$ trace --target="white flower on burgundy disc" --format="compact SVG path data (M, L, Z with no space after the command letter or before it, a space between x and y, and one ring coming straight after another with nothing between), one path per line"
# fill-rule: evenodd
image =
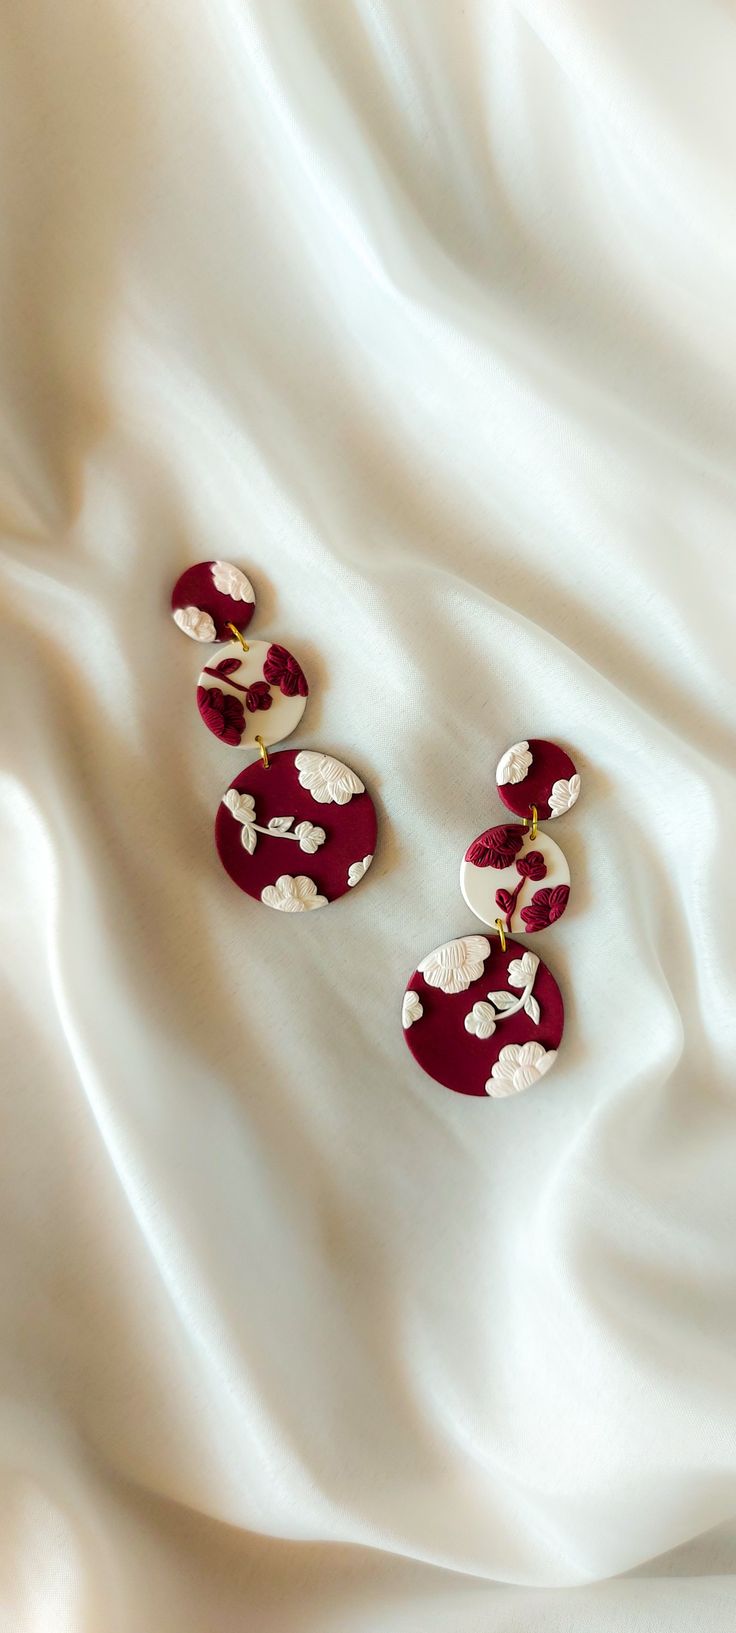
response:
M483 973L484 960L490 955L490 944L486 937L471 936L457 939L441 946L425 957L418 967L428 985L439 989L445 993L459 993L465 991L473 980L478 979Z
M402 1006L402 1025L405 1031L422 1018L424 1012L418 993L413 990L408 990L404 996Z
M365 792L364 784L352 770L332 756L315 751L302 751L297 754L295 762L301 786L310 791L313 799L320 804L333 803L344 805L350 802L354 794L361 794Z
M533 758L528 741L522 741L511 746L504 754L498 764L496 771L496 780L498 785L517 784L523 781L526 777Z
M313 910L327 905L327 898L318 894L316 885L312 879L301 875L294 877L282 874L273 885L265 886L261 893L261 900L267 905L277 910L291 913Z
M370 853L362 859L351 864L348 870L348 885L351 889L362 879L373 861L373 857Z
M195 606L174 609L173 618L180 630L194 639L204 642L214 643L216 639L216 629L212 617L206 612Z
M556 1050L546 1050L538 1042L528 1042L523 1044L510 1044L501 1049L499 1056L491 1070L491 1076L486 1085L487 1094L494 1098L508 1097L520 1092L533 1085L551 1069L556 1059Z
M229 563L221 561L211 563L211 572L214 585L219 593L228 596L233 600L251 604L255 604L255 593L247 576L237 567Z
M550 818L554 818L564 814L571 809L579 797L581 789L581 779L579 774L575 773L568 779L559 779L554 783L549 796Z

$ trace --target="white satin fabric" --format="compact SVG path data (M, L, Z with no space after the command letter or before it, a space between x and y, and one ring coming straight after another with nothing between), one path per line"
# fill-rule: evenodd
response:
M736 17L717 0L206 0L10 1L0 22L3 572L6 746L3 803L6 990L1 1275L4 1619L12 1633L674 1633L731 1629L736 1615L734 1328L734 638ZM569 745L585 778L580 804L553 829L574 873L571 911L537 943L566 992L568 1031L555 1073L515 1102L468 1101L440 1090L411 1062L398 1021L403 984L423 953L474 926L457 887L462 849L500 811L491 780L498 752L527 734ZM373 873L334 909L292 918L240 895L217 862L211 834L217 802L241 761L202 728L193 699L199 652L169 620L169 586L187 563L215 556L242 564L259 593L254 633L280 639L302 659L314 691L294 746L323 746L357 767L378 800L383 828Z

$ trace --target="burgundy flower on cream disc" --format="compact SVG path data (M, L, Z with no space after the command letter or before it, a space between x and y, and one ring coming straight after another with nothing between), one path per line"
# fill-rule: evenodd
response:
M208 728L227 745L243 747L255 745L260 736L267 747L284 739L296 729L305 709L308 692L306 679L296 659L282 647L259 641L249 643L246 652L239 642L233 641L215 653L200 674L197 687L197 702L200 714ZM289 677L287 690L276 678L276 674ZM300 677L292 687L294 676Z
M215 824L216 848L225 869L240 889L278 911L293 914L315 911L353 890L364 877L374 858L377 828L375 809L360 777L344 763L320 750L283 751L269 757L268 767L259 759L237 776L221 800Z
M178 627L193 639L203 642L230 641L233 632L227 626L231 623L243 631L251 620L255 607L255 594L249 579L238 567L223 561L199 563L187 569L175 583L171 598L172 614Z
M570 756L556 744L540 739L528 739L514 744L501 756L496 769L496 780L499 796L508 809L520 817L531 817L535 805L540 821L556 818L566 813L578 799L581 788L581 779Z
M471 934L441 946L421 960L408 985L402 1004L402 1021L409 1050L426 1073L448 1089L468 1095L505 1099L541 1083L554 1064L564 1028L564 1009L558 985L537 954L509 939L503 952L500 939Z
M569 899L570 879L568 864L559 846L544 832L538 831L535 838L521 824L507 824L486 831L469 845L461 865L460 878L461 891L468 906L483 923L495 929L497 919L501 920L506 934L527 934L546 927L562 915Z

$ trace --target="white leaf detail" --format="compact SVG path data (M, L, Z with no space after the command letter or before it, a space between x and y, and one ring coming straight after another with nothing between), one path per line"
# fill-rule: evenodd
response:
M496 1098L508 1097L525 1089L537 1081L551 1069L556 1059L556 1050L546 1051L542 1045L535 1041L521 1045L510 1044L501 1049L498 1059L492 1067L490 1079L484 1085L489 1096Z
M504 754L498 763L496 770L496 785L517 784L524 780L533 761L533 757L527 741L522 741L511 746Z
M204 642L216 642L216 628L212 617L206 612L194 606L187 607L174 609L173 614L174 621L183 632L192 638Z
M301 786L310 791L313 799L320 804L328 803L347 804L354 795L365 792L364 784L352 770L332 756L316 751L301 751L296 757L295 762Z
M464 1025L467 1032L474 1035L481 1040L485 1040L492 1036L496 1029L496 1015L490 1004L480 1001L474 1004L473 1008L465 1017Z
M315 854L318 848L325 842L326 834L324 829L307 821L302 821L294 830L294 835L299 841L300 849L307 854Z
M579 773L575 773L568 779L559 779L554 783L549 796L550 818L555 818L567 812L575 803L579 797L581 789L581 779Z
M348 871L348 887L354 887L363 878L365 873L371 865L373 858L371 853L359 861L352 863Z
M249 580L241 570L229 563L218 561L211 564L211 573L214 585L218 592L227 596L234 600L250 604L255 604L255 593Z
M258 835L255 826L246 823L241 829L241 843L248 853L252 855L255 851L258 840Z
M521 959L515 959L511 961L507 974L509 985L518 988L523 988L534 981L540 960L536 954L526 951Z
M487 937L471 936L452 941L439 947L424 958L418 967L428 985L438 988L446 993L457 993L467 990L471 982L482 975L485 960L489 957L491 949Z
M491 992L487 995L489 1000L500 1012L516 1006L517 1000L514 995L506 991Z
M294 816L280 816L271 818L268 823L269 830L276 833L283 833L288 831L291 827L294 821Z
M236 789L230 788L223 797L222 803L226 806L236 820L244 824L250 824L255 822L255 803L252 795L239 793Z
M524 1005L525 1012L535 1024L539 1025L540 1015L540 1008L537 1000L530 994Z
M306 876L295 876L281 875L274 885L265 886L261 893L261 900L267 905L277 910L293 913L316 909L328 904L328 898L318 894L315 882Z
M402 1026L406 1031L421 1018L424 1012L418 993L413 990L408 990L404 996L402 1006Z

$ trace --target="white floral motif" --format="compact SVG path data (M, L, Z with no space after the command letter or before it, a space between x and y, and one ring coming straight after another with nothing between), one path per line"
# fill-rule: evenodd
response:
M184 608L178 608L173 611L173 617L176 624L184 633L197 640L204 642L216 642L216 629L212 617L206 612L194 606L189 606Z
M361 860L350 865L348 872L348 886L353 887L361 880L373 861L373 855L369 854Z
M520 959L512 960L508 968L507 976L510 986L523 989L518 999L505 989L487 993L488 1002L478 1001L466 1016L464 1024L466 1031L482 1040L492 1036L498 1024L523 1010L528 1015L535 1025L539 1024L541 1011L538 1002L533 996L533 988L540 961L536 954L526 951Z
M364 785L355 773L334 757L317 751L301 751L297 755L294 763L298 771L300 785L310 791L313 799L320 804L331 803L346 805L354 795L365 792Z
M508 968L507 976L509 985L518 988L526 987L529 983L533 984L540 961L538 956L530 951L526 951L521 958L512 960Z
M315 882L306 876L295 876L281 875L274 885L265 886L261 893L261 901L277 910L288 912L300 912L320 908L328 904L328 899L318 894Z
M294 816L277 816L270 819L267 828L257 823L254 797L249 794L241 794L231 787L223 797L223 802L236 820L242 824L241 842L250 855L254 853L258 842L257 835L262 834L270 837L283 838L297 841L302 852L314 855L326 839L325 829L303 820L291 832Z
M510 784L518 784L524 780L533 761L533 757L527 741L523 741L511 746L500 759L496 771L496 781L499 786Z
M550 1070L556 1059L556 1050L546 1050L538 1042L530 1042L522 1045L510 1044L503 1048L492 1068L491 1075L485 1086L489 1096L496 1098L508 1097L522 1091L536 1082Z
M475 1003L472 1010L466 1015L464 1025L467 1032L474 1035L481 1040L485 1040L492 1036L496 1029L497 1015L491 1004L480 1001Z
M575 773L568 779L560 779L555 782L549 796L550 818L555 818L567 812L575 803L580 795L581 787L581 779L579 773Z
M426 956L418 966L428 985L439 989L446 993L459 993L467 990L472 981L479 978L483 972L484 961L490 954L490 944L486 937L471 936L457 939L441 946Z
M412 989L405 993L402 1005L402 1027L407 1031L413 1024L421 1018L424 1012L418 993Z
M307 854L315 854L318 848L325 842L326 836L324 829L307 821L303 821L295 828L293 836L299 841L300 849Z
M229 563L218 561L211 564L211 574L216 590L234 600L254 605L255 599L255 593L249 580L241 570Z

